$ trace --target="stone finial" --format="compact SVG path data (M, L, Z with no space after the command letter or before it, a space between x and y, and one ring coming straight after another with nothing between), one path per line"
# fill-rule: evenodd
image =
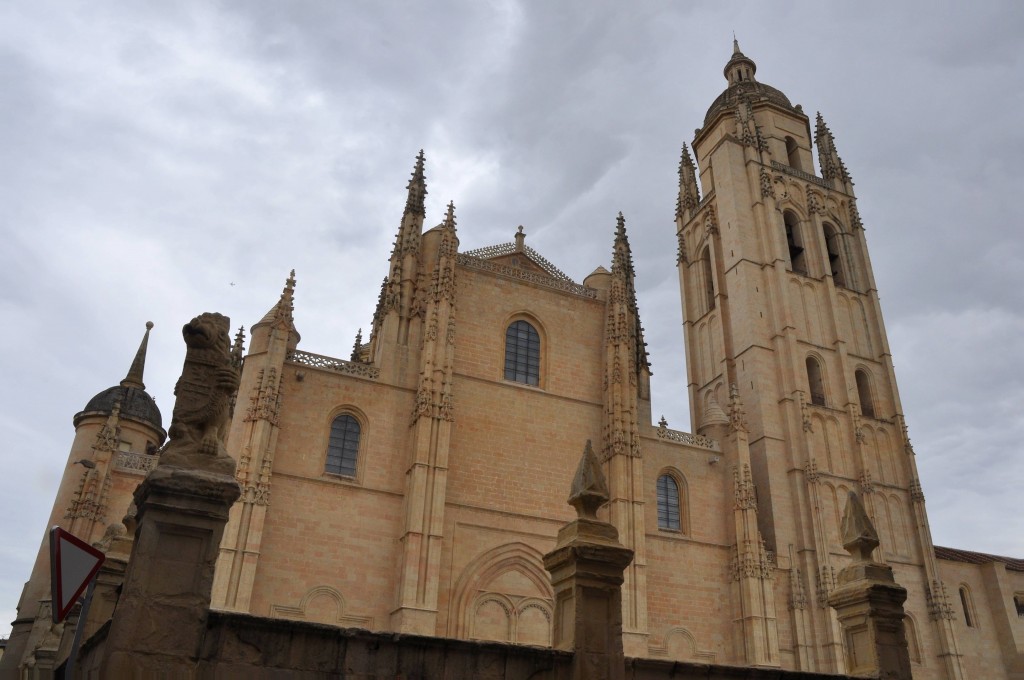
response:
M856 492L850 491L841 524L841 531L843 546L853 557L855 563L872 561L871 552L879 546L879 537Z
M146 321L146 331L127 374L120 384L123 387L133 387L141 390L145 390L143 379L148 343L149 334L154 325L152 321Z
M524 227L520 224L515 235L515 248L516 252L523 252L525 245L525 236Z
M191 468L233 475L236 462L227 453L224 445L231 412L231 403L239 384L239 371L232 361L228 317L215 313L204 313L194 318L181 329L186 346L186 354L181 376L175 386L176 400L168 433L170 440L162 453L159 467L166 465L173 467Z
M593 450L591 440L588 440L574 477L568 502L576 509L579 518L596 519L596 511L609 501L609 491L606 480L596 456Z

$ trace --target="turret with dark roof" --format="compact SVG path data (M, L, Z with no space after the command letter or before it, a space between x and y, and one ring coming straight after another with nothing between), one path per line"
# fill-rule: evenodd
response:
M145 390L143 379L149 335L154 323L147 322L146 331L126 376L119 385L111 387L99 393L89 400L84 409L75 415L73 421L76 428L85 417L96 415L106 416L112 412L116 404L120 403L120 419L134 420L150 426L157 430L160 443L165 439L166 435L162 426L162 416L154 400Z

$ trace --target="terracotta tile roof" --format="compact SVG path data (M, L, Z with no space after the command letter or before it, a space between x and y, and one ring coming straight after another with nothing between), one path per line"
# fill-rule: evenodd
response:
M1024 559L1013 558L982 553L946 547L935 546L935 553L937 558L952 561L974 564L985 564L991 562L1003 562L1008 570L1017 571L1024 571Z

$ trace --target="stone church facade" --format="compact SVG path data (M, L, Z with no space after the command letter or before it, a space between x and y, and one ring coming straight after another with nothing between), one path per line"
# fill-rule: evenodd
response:
M650 379L625 217L608 226L612 263L576 283L527 244L521 228L510 243L461 252L453 205L438 226L425 230L425 157L418 156L367 342L359 338L348 360L299 350L294 271L275 306L233 348L243 369L227 443L243 493L231 511L214 577L214 609L378 631L551 646L554 592L541 558L554 548L558 529L575 516L565 500L583 443L590 440L608 481L610 501L602 512L633 556L622 587L623 638L626 656L839 673L846 671L847 646L829 597L850 557L841 544L840 519L848 491L858 491L881 539L875 555L908 591L906 629L914 678L1024 678L1024 561L934 546L900 400L852 180L820 115L812 121L781 92L754 79L755 63L736 48L724 70L728 83L680 160L676 231L693 433L675 431L651 418ZM160 412L144 389L145 338L126 380L96 396L74 420L76 435L50 521L107 547L132 530L117 521L165 439ZM67 652L67 630L49 625L48 562L43 551L23 594L3 667L45 670Z

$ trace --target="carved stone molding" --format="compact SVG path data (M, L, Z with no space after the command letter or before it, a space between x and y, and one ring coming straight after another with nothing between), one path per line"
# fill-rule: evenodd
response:
M821 479L821 474L818 469L815 458L810 458L805 464L804 470L807 481L811 484L817 484Z
M942 581L937 580L933 580L930 585L926 586L926 598L930 619L935 620L945 619L950 620L954 619L954 614L945 585Z
M750 468L748 464L744 464L741 470L738 466L733 468L734 484L734 509L752 509L756 507L756 490L752 478Z
M919 480L915 477L910 481L909 490L910 496L913 502L918 503L925 503L925 496Z
M790 570L790 591L789 610L805 610L808 605L808 601L805 589L802 575L800 569L794 566Z
M761 193L764 198L770 197L775 198L775 192L773 182L771 176L764 167L760 167L760 177Z
M830 606L828 600L830 593L835 589L835 571L833 567L829 565L823 565L819 567L817 582L817 596L819 607L826 609Z

